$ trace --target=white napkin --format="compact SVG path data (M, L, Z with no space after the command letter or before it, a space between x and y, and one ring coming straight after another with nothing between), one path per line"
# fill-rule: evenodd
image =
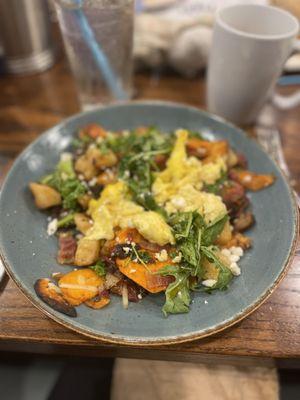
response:
M165 65L169 65L182 74L188 77L192 77L207 65L208 56L212 37L212 28L214 20L214 12L218 7L237 3L248 3L267 4L270 0L182 0L174 2L174 5L156 12L142 12L137 14L135 26L134 54L136 63L150 67L159 67ZM140 6L137 10L143 10L142 4L142 0L140 0Z

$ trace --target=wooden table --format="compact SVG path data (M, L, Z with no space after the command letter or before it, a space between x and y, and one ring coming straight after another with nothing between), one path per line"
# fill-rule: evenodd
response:
M152 348L137 348L107 344L81 336L57 324L42 314L24 297L10 280L3 281L0 293L0 350L22 352L75 355L111 356L189 361L214 361L244 364L255 363L272 364L276 362L284 366L286 359L295 363L300 354L300 256L294 260L286 277L272 296L253 314L235 326L212 337L185 344ZM0 77L0 168L2 177L13 159L23 148L45 130L78 110L74 85L66 61L62 58L52 69L42 74L28 77ZM205 108L205 85L203 76L193 80L185 80L175 75L138 74L135 80L138 98L173 100ZM300 146L300 108L288 112L278 113L278 123L283 135L285 155L295 179L299 184L300 170L299 156Z

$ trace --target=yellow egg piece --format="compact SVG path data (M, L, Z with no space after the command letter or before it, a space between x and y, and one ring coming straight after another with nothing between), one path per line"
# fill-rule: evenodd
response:
M174 239L170 227L158 213L151 211L146 211L140 206L135 203L131 200L129 189L124 182L120 181L116 183L107 185L101 194L99 199L90 201L88 213L91 217L94 223L90 230L87 232L86 239L100 240L103 239L110 240L114 238L114 227L126 228L129 227L137 229L142 236L149 241L163 246L169 243L174 243Z
M221 176L223 171L227 169L224 159L220 157L213 162L202 164L201 161L193 157L187 157L186 144L188 137L188 133L185 129L176 131L177 139L175 145L168 161L166 169L157 175L152 187L152 191L156 200L160 205L164 206L168 214L174 213L180 211L184 212L197 210L204 218L207 223L211 223L214 220L226 214L226 207L219 196L201 191L203 184L214 184Z

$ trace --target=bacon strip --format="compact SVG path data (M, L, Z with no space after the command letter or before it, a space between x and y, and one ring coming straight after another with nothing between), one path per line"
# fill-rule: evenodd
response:
M147 286L152 290L156 288L160 288L163 287L167 288L169 285L171 283L175 281L175 278L172 276L162 276L158 274L147 274Z
M74 260L77 247L77 243L74 237L72 236L65 236L61 235L59 238L59 249L57 257L57 260L59 264L70 264L74 263Z

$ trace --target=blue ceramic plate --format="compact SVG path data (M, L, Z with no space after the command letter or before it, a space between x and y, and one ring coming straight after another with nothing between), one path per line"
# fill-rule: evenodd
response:
M19 157L12 168L3 187L0 202L0 245L2 257L8 273L32 303L54 320L80 333L115 343L140 345L169 344L187 341L207 336L232 325L252 312L271 294L285 274L295 246L297 226L297 212L290 189L280 170L255 142L247 137L244 132L216 117L194 108L176 104L159 102L138 102L129 104L114 106L80 114L68 119L46 132L27 148ZM114 298L108 307L98 311L82 306L78 308L78 318L72 319L51 309L36 296L32 285L36 279L42 277L49 277L51 273L62 270L67 271L69 267L62 267L56 263L57 241L56 237L48 237L46 231L47 222L45 216L36 209L28 189L28 182L37 180L52 170L59 158L59 154L67 149L78 128L92 122L97 122L111 130L129 129L142 125L155 125L167 131L181 127L193 130L200 130L210 139L227 139L233 147L246 155L251 170L276 175L276 183L268 189L249 195L257 223L248 233L253 239L253 248L241 259L242 276L235 279L227 291L211 294L195 293L190 313L170 316L166 319L160 311L165 297L149 295L139 304L131 303L128 310L123 310L120 298Z

